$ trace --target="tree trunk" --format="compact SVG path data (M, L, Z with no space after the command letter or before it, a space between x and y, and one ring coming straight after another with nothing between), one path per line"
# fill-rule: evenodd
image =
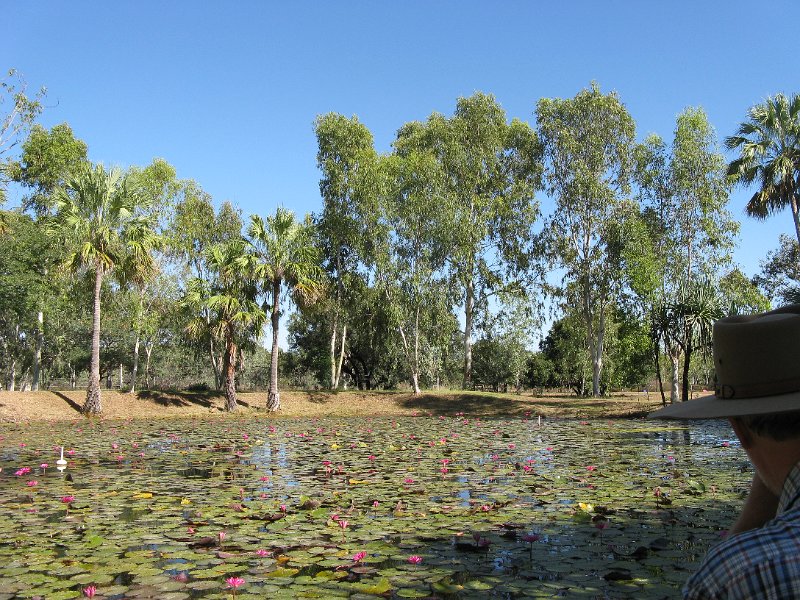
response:
M465 328L464 351L465 355L464 360L464 367L462 389L469 389L471 381L472 365L472 346L471 339L473 323L474 297L473 281L471 279L466 286L465 305Z
M338 386L336 363L336 344L338 323L337 325L338 316L334 318L334 320L330 344L330 362L331 366L330 389L332 390L336 390Z
M798 199L795 194L791 194L791 209L796 232L799 245L800 243L800 217L798 203Z
M658 343L654 345L654 356L655 368L662 402L662 406L666 406L666 401L663 384L662 373L660 363L660 358L659 345Z
M673 349L668 353L671 363L671 385L670 402L674 403L678 402L680 388L679 371L679 353Z
M281 284L281 279L276 279L273 283L273 303L271 315L272 337L272 349L270 375L270 382L267 403L267 408L270 412L274 412L280 409L280 396L278 388L278 355L279 349L278 345L279 323L279 303Z
M693 349L691 344L689 344L684 351L684 358L682 382L681 399L683 402L688 401L691 388L689 381L690 362Z
M605 311L601 308L599 316L599 322L596 334L596 339L592 340L593 344L592 358L593 362L593 388L592 393L595 398L601 395L600 379L603 363L604 336L605 332Z
M97 264L95 277L92 334L92 346L89 376L86 400L81 411L86 415L100 414L102 410L101 403L100 378L100 348L101 288L103 276L103 265Z
M139 357L140 337L139 333L137 332L135 340L133 356L133 362L131 376L131 382L129 391L130 395L135 393L137 376L138 372Z
M226 400L226 411L233 412L238 408L235 385L236 363L237 347L235 341L233 327L230 324L226 329L226 343L225 352L223 358L223 390Z
M137 313L136 332L133 356L133 361L129 393L134 394L135 392L136 384L138 373L139 353L141 326L141 322L143 317L144 303L145 286L142 286L139 291L139 304ZM120 391L123 390L121 386Z
M152 382L150 379L150 366L151 354L154 347L154 343L147 343L146 341L145 346L146 359L145 368L145 385L148 389L152 387Z
M414 395L416 396L420 395L420 390L418 382L419 377L418 373L415 372L411 374L411 381Z
M345 347L347 330L347 326L348 325L344 324L342 330L341 341L341 345L340 352L335 374L335 385L333 389L337 389L341 377L343 362L345 354Z
M36 340L34 361L33 368L33 379L31 387L32 391L38 391L40 386L41 368L41 359L44 336L43 329L43 311L39 310L37 316L38 324L36 332Z
M7 390L12 392L15 391L16 383L16 359L11 359L8 371Z

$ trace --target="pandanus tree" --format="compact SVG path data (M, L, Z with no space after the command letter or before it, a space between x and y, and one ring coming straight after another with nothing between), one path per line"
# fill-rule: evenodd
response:
M49 231L65 241L68 249L66 264L75 273L88 269L94 271L95 278L93 300L92 334L90 368L86 400L82 410L86 414L98 414L102 412L100 387L100 349L101 293L103 279L132 252L139 252L141 242L152 230L152 223L144 211L146 202L131 189L125 176L116 168L107 170L101 165L82 165L68 180L64 188L57 189L55 193L56 212L50 221Z
M249 266L268 299L272 333L270 380L267 405L269 412L280 409L280 396L278 386L278 345L281 302L284 298L301 305L315 300L321 292L323 272L320 265L319 251L313 243L313 226L308 218L301 223L296 220L293 212L279 206L275 213L263 219L257 215L252 215L248 231L253 251L248 260Z
M257 291L256 282L247 267L247 249L244 240L237 239L211 246L206 252L206 262L216 277L210 282L197 277L190 281L183 303L193 309L197 316L188 324L187 331L190 336L200 336L211 322L212 334L224 340L222 367L222 385L226 403L226 410L230 412L237 410L236 381L239 351L242 346L255 340L263 327L266 317L265 313L256 301Z
M747 121L743 122L735 135L726 138L725 144L730 150L739 150L739 156L729 164L727 173L745 186L757 182L759 188L746 205L747 214L760 220L790 206L797 238L800 244L800 95L796 94L789 97L783 94L778 94L750 108Z
M676 298L663 306L661 315L665 334L674 336L674 342L681 348L683 359L681 401L688 401L690 392L690 373L691 359L697 352L708 353L711 348L713 323L726 315L723 299L716 286L708 279L686 283L679 287Z

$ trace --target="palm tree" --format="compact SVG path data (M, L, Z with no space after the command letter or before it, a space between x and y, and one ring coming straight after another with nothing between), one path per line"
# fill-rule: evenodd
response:
M197 310L198 316L187 326L188 333L196 338L204 335L210 321L212 329L209 333L224 340L223 365L222 370L223 390L226 400L226 410L230 412L238 410L235 382L240 345L255 338L262 329L267 315L256 302L257 287L247 268L245 241L240 239L213 245L206 251L206 262L216 275L214 283L210 285L198 277L190 282L184 302L188 306L206 311Z
M787 96L780 94L750 108L747 121L741 124L736 135L726 138L725 144L728 149L738 149L741 155L728 165L728 174L747 186L757 180L760 188L752 197L746 207L747 214L758 219L763 219L787 206L791 207L797 237L800 244L800 216L797 211L800 200L800 95Z
M291 299L296 303L310 302L317 298L322 288L322 272L318 249L313 243L312 235L313 227L308 218L302 223L297 222L292 211L278 207L274 215L266 217L266 222L259 215L252 215L248 232L254 252L251 256L251 267L271 300L270 312L272 331L272 344L270 382L267 405L269 412L280 409L280 396L278 388L278 342L281 295L287 290Z
M104 276L111 272L125 256L130 235L137 231L141 232L149 227L148 219L137 212L143 204L139 196L133 192L119 169L113 168L108 171L101 165L84 164L66 183L65 188L55 190L56 211L51 221L50 232L64 238L68 246L67 264L72 271L77 273L85 268L94 270L95 278L93 303L92 345L89 377L86 400L82 410L86 414L99 414L102 410L101 403L99 365L101 298L101 289Z
M667 305L668 327L677 333L675 339L683 354L684 363L683 365L681 401L689 400L689 375L691 360L694 352L709 353L712 346L712 332L714 322L725 316L726 312L718 287L707 279L682 285L679 289L676 299Z

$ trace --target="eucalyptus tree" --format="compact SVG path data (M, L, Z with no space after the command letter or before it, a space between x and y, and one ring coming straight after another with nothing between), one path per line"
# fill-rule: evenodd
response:
M22 185L28 192L24 197L22 203L24 209L40 217L49 214L54 207L54 193L57 188L63 187L67 179L88 161L88 148L85 142L75 137L72 129L67 122L53 126L50 131L39 125L34 125L28 137L22 145L22 153L18 160L11 162L9 166L12 179Z
M573 99L540 99L536 111L539 134L544 147L545 173L548 190L555 200L555 209L547 224L546 233L550 262L565 271L567 302L580 307L592 368L592 395L599 396L607 318L618 297L623 283L617 244L618 236L614 226L618 222L621 200L629 192L635 127L634 122L616 93L603 94L594 82L589 89L582 90Z
M442 172L436 156L426 148L420 148L401 137L396 144L396 153L381 160L385 178L385 186L380 194L376 220L369 225L373 233L373 250L370 260L375 275L376 285L385 297L392 327L397 332L411 386L415 395L420 394L420 378L425 370L430 376L435 370L437 349L447 343L457 323L450 310L450 293L445 269L449 248L449 232L439 215L443 198Z
M272 334L272 349L267 407L269 411L277 411L280 407L280 395L278 387L279 327L282 300L287 299L299 304L314 302L322 290L322 272L318 250L313 243L313 224L308 216L302 223L296 220L293 212L279 206L273 214L263 219L258 215L252 215L248 233L252 251L242 263L258 282L262 292L268 297Z
M467 388L471 379L471 350L476 321L485 317L491 297L503 291L524 294L535 255L532 227L539 214L538 202L534 198L534 192L541 184L541 148L536 135L529 125L517 119L507 122L506 113L494 97L478 92L470 97L458 99L454 115L449 118L437 113L432 114L425 123L409 122L399 131L397 144L429 149L437 159L441 173L441 199L437 219L449 233L448 271L458 290L456 300L464 309L464 354L463 385Z
M729 150L738 150L739 156L728 165L728 172L739 184L750 185L756 182L759 188L746 205L747 214L758 219L763 219L789 206L798 242L800 242L800 94L787 95L778 94L750 108L747 120L740 125L736 134L725 139L725 144Z
M0 205L5 199L6 187L10 179L10 172L14 162L7 159L11 151L18 145L26 139L27 135L43 108L42 100L46 93L46 89L42 88L32 97L27 96L27 82L17 70L11 68L0 81ZM0 215L0 221L5 222L5 215Z
M236 378L240 348L245 345L253 345L259 336L267 316L257 301L258 285L248 265L247 243L241 238L212 245L205 250L206 264L214 277L208 280L197 277L189 281L183 301L184 305L193 311L195 317L186 328L191 337L199 337L205 334L210 324L213 334L223 341L222 366L222 389L226 399L226 411L237 411Z
M165 236L159 231L152 229L139 229L129 240L129 251L119 271L119 279L122 285L130 287L135 291L137 298L131 324L134 330L133 355L129 393L135 393L139 362L139 352L143 325L148 316L145 312L147 305L152 303L147 301L150 285L159 273L161 267L157 252L164 248ZM149 216L154 224L166 221L180 187L174 168L162 159L156 159L144 169L132 168L128 174L131 187L145 200L150 212Z
M82 411L87 414L98 414L102 411L100 388L100 348L101 292L103 280L124 258L130 240L139 238L152 228L152 222L148 216L142 212L147 207L140 197L132 191L127 180L118 168L107 170L101 165L83 165L67 182L65 187L55 191L56 210L50 223L50 231L67 244L67 266L75 273L88 269L94 272L93 314L92 323L92 347L87 396Z
M681 286L689 285L692 281L719 277L721 269L729 263L738 227L727 209L729 186L725 172L725 162L717 146L715 133L702 109L688 107L677 118L673 141L668 147L659 136L651 135L636 150L637 163L636 176L643 220L652 239L649 249L642 246L639 257L651 256L651 275L658 283L646 290L640 285L637 290L650 312L655 356L662 345L671 363L671 401L676 402L680 395L680 362L684 347L690 347L692 340L680 339L686 328L677 328L672 331L660 331L660 327L670 327L672 322L664 311Z
M54 191L64 185L66 180L75 173L87 160L87 145L76 137L67 123L54 126L50 131L38 125L34 125L28 137L22 144L22 153L18 160L7 162L9 178L22 185L27 192L23 198L22 205L25 210L31 212L39 219L47 217L54 207ZM41 371L42 350L45 342L45 305L48 299L42 295L36 309L38 324L35 332L36 348L33 366L33 376L32 387L34 391L38 389ZM38 275L46 280L50 275L52 265L47 262L38 261ZM47 256L46 252L41 256Z
M238 211L227 201L216 212L210 195L205 192L192 180L182 182L174 212L167 234L167 251L178 263L177 273L183 282L184 289L188 289L190 282L196 291L200 287L210 290L216 270L208 263L208 251L213 245L241 239L243 225ZM214 373L216 388L222 389L223 379L222 366L225 341L214 334L216 330L209 307L201 303L199 308L205 328L194 327L192 342L198 352L207 355Z
M329 344L330 388L336 390L340 381L346 349L348 327L352 328L357 322L352 313L357 300L353 295L361 275L359 268L364 258L365 247L372 235L365 230L363 214L376 197L375 180L375 166L378 158L374 149L372 133L355 116L348 118L335 112L320 116L314 121L318 145L317 164L321 172L320 189L323 200L323 210L316 220L317 238L321 247L323 265L330 278L330 293L324 301L329 318L330 339Z

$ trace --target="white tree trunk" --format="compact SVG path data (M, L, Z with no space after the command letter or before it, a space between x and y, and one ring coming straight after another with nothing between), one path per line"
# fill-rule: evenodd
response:
M669 351L669 356L671 364L671 379L670 402L675 403L679 402L680 396L679 358L679 354L674 351Z
M341 378L342 369L345 352L345 347L347 330L347 326L348 325L344 324L342 329L341 342L341 347L338 362L336 366L335 378L335 382L334 389L338 387L339 382Z
M44 335L43 330L43 311L39 310L37 317L38 324L36 334L36 342L33 369L33 379L31 387L32 391L39 391L41 372L41 359Z

